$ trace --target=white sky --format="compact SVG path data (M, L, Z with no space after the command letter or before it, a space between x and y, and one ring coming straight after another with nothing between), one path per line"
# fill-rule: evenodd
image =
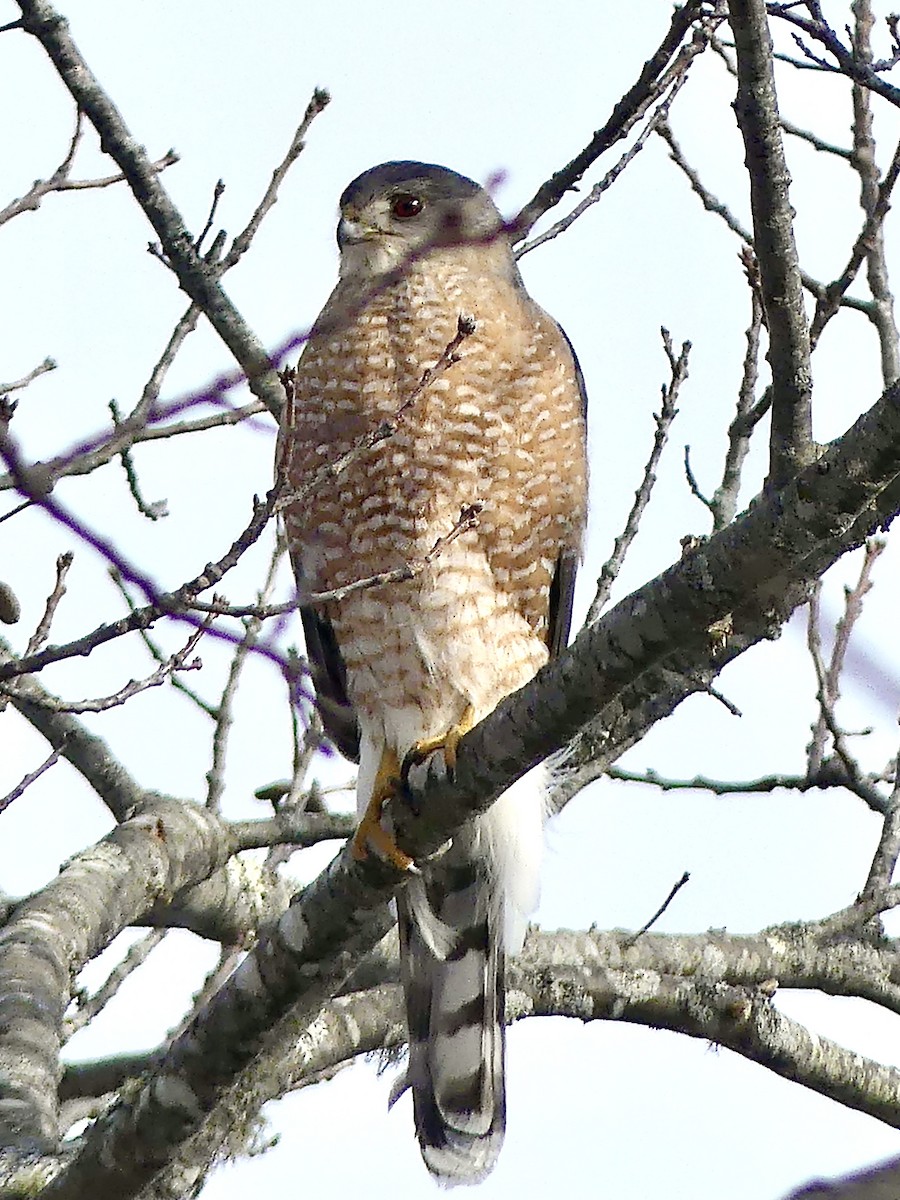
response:
M268 346L309 325L334 281L336 198L357 172L388 158L424 158L484 180L504 170L498 203L512 213L547 175L580 150L655 48L669 20L669 5L643 0L617 5L482 2L311 5L193 0L71 0L63 6L77 43L138 138L155 157L174 145L183 158L163 179L192 231L203 226L216 179L227 182L216 224L240 230L287 146L315 85L334 93L245 261L225 281L228 292ZM708 531L708 518L683 481L680 450L687 441L700 484L714 489L739 376L748 308L735 239L701 207L654 140L600 203L564 236L522 261L533 295L564 324L579 354L591 396L592 517L579 603L582 614L641 475L666 370L658 328L694 342L690 375L653 505L615 593L618 598L677 558L682 535ZM646 1029L560 1020L527 1021L510 1031L508 1141L497 1170L479 1191L488 1200L544 1194L549 1181L564 1195L773 1200L792 1185L900 1151L899 1134L705 1044ZM726 799L605 783L580 796L551 830L540 922L545 926L640 926L685 868L693 877L659 925L665 931L754 930L779 921L822 916L850 902L862 885L879 827L858 800L836 793ZM0 377L18 378L50 353L60 365L22 395L14 430L35 460L107 425L109 397L130 409L185 303L165 269L145 251L153 233L124 188L47 197L39 210L0 229ZM272 436L240 429L138 449L134 456L146 497L167 497L171 517L152 525L135 512L118 463L58 486L58 496L167 586L176 585L226 548L271 478ZM279 1147L215 1175L204 1197L227 1200L251 1189L362 1190L374 1198L433 1194L418 1156L407 1099L386 1116L389 1081L365 1063L270 1109ZM815 693L800 626L726 670L720 685L744 715L738 720L710 698L690 699L623 761L669 775L741 778L802 769ZM7 119L0 128L0 205L62 160L74 120L68 100L38 45L17 32L0 36L0 90ZM61 764L0 818L0 888L16 895L51 878L61 861L106 831L109 817L71 769ZM23 644L52 584L54 556L71 546L77 555L53 635L60 642L122 612L121 601L91 554L36 513L0 525L0 573L18 592L27 618L14 636ZM145 785L201 799L209 760L209 720L161 689L90 722ZM177 1019L212 957L191 935L173 934L70 1053L84 1056L152 1046ZM802 265L825 280L840 273L859 227L855 180L844 165L795 143L789 145ZM269 666L248 667L228 762L227 814L264 816L252 790L289 770L288 719L281 681ZM678 100L671 123L708 186L750 221L729 79L710 58ZM849 313L828 332L816 357L816 432L822 441L841 432L880 392L874 336L861 316ZM898 1023L862 1003L782 993L778 1003L818 1031L900 1065ZM100 695L153 668L135 639L45 673L48 686L68 696ZM847 143L848 91L811 75L785 74L781 109L796 122ZM864 766L879 769L896 751L897 693L874 695L863 680L848 686L840 716L847 728L878 727L864 744ZM882 556L858 637L877 663L900 678L894 623L897 555ZM194 335L167 380L166 398L194 389L232 364L218 340L205 329ZM0 725L0 795L46 755L42 740L12 713ZM230 600L249 599L266 563L261 545L226 583ZM227 668L223 654L204 646L205 673L187 679L213 699ZM88 132L74 175L110 172ZM900 125L891 113L876 130L885 163ZM857 564L847 561L828 584L832 611ZM307 878L335 850L323 846L293 864ZM748 462L746 499L757 489L760 456ZM17 16L16 5L0 0L0 24ZM157 633L174 650L181 634Z

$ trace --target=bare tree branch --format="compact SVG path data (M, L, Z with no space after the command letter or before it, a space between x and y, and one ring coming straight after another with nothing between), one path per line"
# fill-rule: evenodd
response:
M81 112L91 121L106 152L115 160L134 195L154 229L183 290L200 307L235 358L253 392L277 416L283 397L280 381L266 351L222 289L214 271L197 253L182 217L161 184L151 162L100 85L69 34L67 21L45 0L17 0L23 17L21 27L40 42Z
M694 22L701 16L704 6L701 0L690 0L674 10L669 29L656 52L646 63L637 81L617 104L604 126L594 134L588 145L573 159L544 183L515 219L516 241L526 237L536 222L574 188L591 165L611 146L626 135L652 104L659 99L668 83L673 57L678 68L705 48L707 33L696 31L692 43L678 51Z
M812 437L810 347L797 252L793 234L788 172L783 150L772 62L772 47L764 0L728 0L737 53L738 87L735 109L744 140L754 226L754 240L769 339L768 359L772 370L772 425L770 447L770 481L777 487L814 456Z

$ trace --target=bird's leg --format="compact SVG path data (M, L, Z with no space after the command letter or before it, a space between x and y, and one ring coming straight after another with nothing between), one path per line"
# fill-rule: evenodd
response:
M433 753L442 749L447 772L451 779L455 769L458 745L463 736L471 730L477 722L474 706L467 704L460 720L445 733L428 739L424 739L414 744L405 757L402 770L402 778L406 780L411 766L424 762Z
M410 870L414 867L413 860L398 848L392 835L382 827L381 822L384 805L398 790L401 774L400 765L395 749L385 746L374 782L371 797L352 839L351 852L355 859L362 860L368 856L370 846L401 870Z

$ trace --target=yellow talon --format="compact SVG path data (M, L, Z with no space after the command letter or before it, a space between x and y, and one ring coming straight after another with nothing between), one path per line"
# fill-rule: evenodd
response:
M444 734L417 742L406 755L403 766L404 775L408 774L410 766L423 762L434 752L442 749L446 770L451 777L455 770L458 745L464 735L470 731L476 723L476 714L472 705L468 703L459 721Z
M358 862L367 858L371 847L401 870L409 871L414 868L413 860L399 849L392 835L382 827L381 821L384 804L396 793L400 780L400 765L395 750L385 747L373 786L372 795L354 834L351 844L351 854Z

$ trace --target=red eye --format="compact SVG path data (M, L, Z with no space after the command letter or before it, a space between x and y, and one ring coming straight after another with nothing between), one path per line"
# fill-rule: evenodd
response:
M418 197L411 194L401 193L391 197L390 209L392 216L399 220L407 220L417 215L423 209L423 201Z

